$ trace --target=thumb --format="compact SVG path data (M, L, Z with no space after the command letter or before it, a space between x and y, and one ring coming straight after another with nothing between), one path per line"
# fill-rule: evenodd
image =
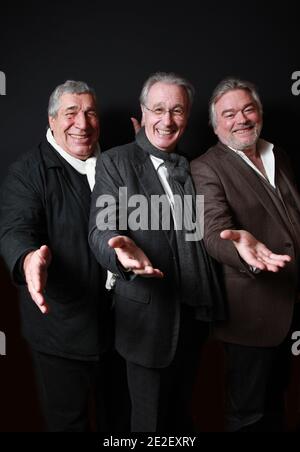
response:
M45 261L45 265L48 266L50 264L51 260L51 252L48 246L46 245L42 245L38 251L39 257Z
M240 239L240 235L239 231L233 230L225 230L220 233L220 237L225 240L238 241Z
M126 245L126 241L124 236L117 236L112 238L108 241L108 245L112 248L122 248Z

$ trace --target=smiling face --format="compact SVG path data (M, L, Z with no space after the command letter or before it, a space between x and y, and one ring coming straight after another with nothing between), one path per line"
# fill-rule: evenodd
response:
M155 82L151 87L148 93L146 106L142 106L143 122L145 126L145 133L152 145L163 151L169 152L173 151L176 146L186 127L189 113L189 102L187 93L185 88L177 85L160 82Z
M215 110L216 126L214 130L220 141L226 145L236 150L244 151L254 147L259 137L262 126L262 115L255 101L248 90L238 89L229 91L219 98L215 105Z
M94 97L90 94L74 94L66 93L61 96L59 101L60 105L56 117L49 116L49 124L56 142L69 154L78 159L85 160L93 154L99 137L99 122Z

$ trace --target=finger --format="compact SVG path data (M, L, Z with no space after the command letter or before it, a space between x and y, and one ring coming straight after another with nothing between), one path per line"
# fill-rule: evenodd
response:
M267 271L273 272L276 273L279 271L279 268L275 265L266 264L266 267Z
M257 257L255 257L252 255L248 254L247 256L243 256L243 258L248 265L252 267L255 267L263 271L266 269L266 265L265 265L264 261Z
M291 262L292 260L291 256L287 255L280 255L273 253L272 252L270 256L268 256L272 259L276 259L284 262Z
M33 268L32 268L30 272L30 280L33 287L36 292L40 292L45 288L47 276L47 272L45 267L43 266L37 266Z
M136 118L132 117L130 118L134 129L135 134L137 134L141 128L141 124L140 123Z
M151 278L163 278L164 276L164 274L158 269L148 268L148 269L133 270L134 273L139 276Z
M43 294L39 292L38 292L30 285L29 284L28 289L32 299L38 307L43 314L45 314L49 312L49 307L47 304Z
M47 313L49 312L49 308L42 294L38 293L37 294L34 300L34 301L42 313Z
M254 267L262 271L265 271L266 269L266 264L256 259L254 259L250 262L252 263L247 263L252 267Z
M122 264L125 268L133 270L137 270L144 269L144 267L143 263L135 259L127 259L124 266L124 264Z
M240 238L240 233L238 231L234 230L225 230L220 233L220 237L225 240L238 241Z
M257 250L260 256L267 257L267 258L276 260L277 261L285 262L289 262L293 259L288 255L281 255L274 253L270 250L264 245L263 244L259 244L258 246L257 244Z
M158 269L154 269L154 276L157 278L163 278L164 276L163 272Z
M26 274L26 279L27 283L30 282L33 286L35 290L39 292L43 290L46 284L47 276L47 267L49 266L51 259L51 254L49 249L47 246L43 246L32 255Z
M273 263L269 263L268 260L264 259L258 258L258 261L261 261L263 264L265 268L261 270L266 271L277 273L280 269L277 265Z
M267 265L275 266L280 268L284 268L286 266L286 262L281 261L277 260L274 260L266 258L265 260L264 258L264 263Z
M289 261L290 263L290 259L285 259L285 256L281 256L275 255L274 254L272 258L271 255L272 257L272 253L270 256L262 255L260 257L261 260L266 264L274 265L283 268Z
M153 268L152 265L146 265L146 266L139 270L137 270L139 273L140 274L142 273L146 275L153 275L163 277L163 273L158 269Z

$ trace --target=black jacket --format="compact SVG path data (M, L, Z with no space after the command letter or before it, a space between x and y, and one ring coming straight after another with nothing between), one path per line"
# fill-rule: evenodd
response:
M91 193L85 176L78 173L45 141L12 165L1 189L0 216L0 251L16 283L20 285L21 299L22 326L24 335L34 349L51 354L78 359L94 360L107 346L108 306L104 291L104 273L100 268L89 248L87 237L88 233L88 219ZM48 315L43 315L31 299L24 281L22 266L23 257L30 251L38 248L43 244L48 244L52 253L52 260L49 270L45 295L51 311Z

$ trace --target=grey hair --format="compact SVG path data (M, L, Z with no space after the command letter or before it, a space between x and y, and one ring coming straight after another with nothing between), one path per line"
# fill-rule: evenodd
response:
M164 72L157 72L153 74L145 81L141 91L140 98L139 98L141 105L145 105L147 101L148 94L151 88L155 83L160 82L168 84L172 84L180 86L184 88L188 96L189 104L189 111L193 103L195 90L192 84L186 79L172 72L168 73Z
M52 93L49 99L48 110L48 115L51 117L56 117L60 106L60 99L62 95L66 93L73 94L91 94L96 102L96 94L93 88L87 85L87 83L80 81L67 80L62 84L57 86Z
M216 87L213 92L209 102L209 122L211 126L215 129L217 125L216 114L215 109L215 105L220 98L225 94L230 91L239 90L245 90L249 92L253 98L262 116L263 110L261 101L257 90L254 84L248 81L238 79L229 77L222 80Z

